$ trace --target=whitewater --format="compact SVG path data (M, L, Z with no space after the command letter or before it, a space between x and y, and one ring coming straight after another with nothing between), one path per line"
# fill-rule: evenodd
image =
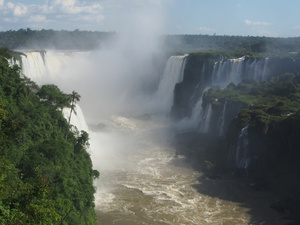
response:
M114 224L131 225L154 224L248 224L250 217L247 213L247 209L242 207L237 203L222 200L218 198L205 195L198 192L197 186L201 186L201 173L193 170L185 161L185 157L181 155L176 155L175 149L170 145L171 137L166 136L166 131L167 127L160 122L159 118L153 118L149 120L142 120L128 117L118 116L111 120L106 132L95 134L100 145L105 143L100 152L91 154L95 163L100 165L101 177L97 182L96 207L100 224ZM113 161L113 167L108 164ZM101 151L107 151L105 154Z
M97 71L97 80L85 66L92 67L88 62L93 59L88 57L94 54L90 52L76 53L53 51L51 52L25 52L22 57L23 73L39 84L54 83L67 93L73 90L83 93L82 97L83 105L77 107L78 114L72 118L72 122L79 130L84 129L90 134L90 152L94 167L101 172L100 178L96 181L95 206L99 224L108 225L160 225L225 224L229 225L258 224L282 224L271 210L259 213L259 209L265 206L265 193L248 192L248 184L239 184L236 179L226 178L209 179L201 172L191 168L183 155L176 154L176 147L174 143L175 131L166 111L162 113L165 108L156 104L158 112L153 111L147 112L144 101L120 111L118 102L123 107L122 103L115 99L117 106L113 107L107 104L115 98L103 99L94 87L89 81L99 81L98 74L105 74L106 70ZM162 99L157 96L168 96L163 100L165 105L172 105L170 94L173 90L172 86L181 81L184 63L186 56L170 57L162 77L158 81L157 90L149 96L146 103L153 105ZM104 115L97 111L87 112L96 109L100 110L106 107L95 107L106 103L112 110ZM115 93L111 93L112 97L121 96L123 101L135 95L127 92L123 96L114 89ZM99 80L106 84L117 84L123 80L110 80L106 83L103 77ZM118 87L122 89L121 85L111 86L103 91ZM94 97L88 95L90 92L95 93ZM254 215L253 208L258 208ZM83 100L90 97L91 101ZM176 77L171 75L176 73ZM130 101L125 101L128 105Z

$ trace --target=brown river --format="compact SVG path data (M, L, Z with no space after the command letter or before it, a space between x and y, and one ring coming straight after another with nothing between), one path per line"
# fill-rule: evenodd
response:
M98 220L100 225L199 225L203 224L234 225L254 224L259 225L275 225L287 224L278 213L269 207L271 202L275 200L271 194L261 191L254 191L250 186L250 180L241 181L229 175L225 175L215 179L203 178L202 173L191 168L186 161L184 156L175 154L175 149L171 146L172 138L164 121L158 119L152 120L148 119L144 120L122 116L112 116L109 120L103 121L101 128L91 134L91 153L94 165L101 172L100 179L95 182L97 189L95 196L96 210Z

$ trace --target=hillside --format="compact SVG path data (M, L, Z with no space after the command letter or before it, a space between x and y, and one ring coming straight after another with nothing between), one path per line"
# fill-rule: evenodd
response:
M96 220L94 208L94 192L93 179L99 176L99 171L93 170L88 148L88 134L84 131L77 131L69 126L68 121L63 117L62 110L65 106L74 108L73 95L62 93L56 85L46 85L39 87L27 78L20 77L20 68L17 66L9 67L8 60L11 56L8 49L0 48L0 157L0 224L96 224Z

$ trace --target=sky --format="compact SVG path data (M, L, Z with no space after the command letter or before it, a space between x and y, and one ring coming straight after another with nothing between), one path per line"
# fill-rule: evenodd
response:
M29 28L33 30L49 29L60 30L76 30L74 29L93 31L114 31L119 32L130 27L138 21L140 24L137 29L146 29L150 26L158 26L156 31L162 34L193 34L259 36L280 37L296 37L300 36L300 0L294 0L186 0L0 0L0 31L16 30Z

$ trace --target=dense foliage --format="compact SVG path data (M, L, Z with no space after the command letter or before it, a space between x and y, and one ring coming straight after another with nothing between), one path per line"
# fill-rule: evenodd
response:
M20 68L16 66L10 67L7 60L10 56L8 49L0 49L0 224L96 224L96 220L94 208L94 194L93 179L99 176L99 172L92 169L92 163L87 149L88 145L88 134L84 131L70 130L68 122L61 112L64 107L73 107L72 95L62 93L56 85L45 85L39 88L34 82L20 76Z

